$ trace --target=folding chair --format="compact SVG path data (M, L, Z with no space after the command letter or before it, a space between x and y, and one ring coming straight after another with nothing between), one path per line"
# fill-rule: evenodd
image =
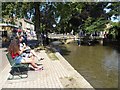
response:
M10 73L12 76L13 77L10 79L9 77L10 81L12 79L14 79L15 74L16 75L20 77L21 78L27 78L28 77L28 73L27 73L29 68L29 64L16 64L14 58L13 60L10 54L11 53L7 53L6 55L9 62L11 66L11 70ZM26 76L23 76L24 75Z

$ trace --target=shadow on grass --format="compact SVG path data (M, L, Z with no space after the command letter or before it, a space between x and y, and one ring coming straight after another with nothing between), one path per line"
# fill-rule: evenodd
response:
M72 52L66 48L66 47L62 45L60 46L56 46L55 49L62 55L68 55Z

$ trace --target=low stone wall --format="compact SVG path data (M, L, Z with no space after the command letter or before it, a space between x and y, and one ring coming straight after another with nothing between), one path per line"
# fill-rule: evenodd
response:
M79 88L90 88L91 90L95 90L86 79L75 70L67 61L68 60L64 60L66 59L58 52L55 53L55 54L58 58L59 59L61 64L69 71L70 77L72 77L72 79L74 79L77 83L77 85L75 85ZM54 50L55 50L55 49L54 48ZM68 78L69 78L69 77L68 76Z

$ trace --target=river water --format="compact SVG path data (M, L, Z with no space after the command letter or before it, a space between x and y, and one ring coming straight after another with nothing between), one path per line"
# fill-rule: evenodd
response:
M98 45L92 46L82 46L78 47L76 43L72 43L70 44L62 45L58 48L57 46L57 48L59 51L70 64L85 78L94 88L117 88L118 86L118 62L119 54L117 50L107 46Z

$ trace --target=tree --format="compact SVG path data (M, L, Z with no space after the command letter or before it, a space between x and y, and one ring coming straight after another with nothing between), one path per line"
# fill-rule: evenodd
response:
M4 3L2 3L2 17L6 18L7 20L5 21L13 24L15 24L14 15L14 3L8 2Z
M38 41L40 38L39 39L40 33L40 12L39 7L40 3L35 2L34 4L30 2L4 2L6 3L2 3L2 16L5 18L9 18L7 19L12 18L11 22L10 20L11 23L16 22L13 20L15 16L15 19L20 18L25 18L29 19L32 17L30 16L34 14L34 8L35 10L35 30L37 35ZM30 15L28 15L29 12Z
M34 26L35 24L35 29L38 41L40 42L40 16L39 3L37 2L34 3L35 9L35 21Z
M113 16L114 14L114 18L117 19L117 18L120 14L119 10L120 6L120 2L111 2L113 3L109 3L108 6L105 7L110 10L107 14L108 14L109 18Z
M60 17L60 21L59 23L61 28L66 31L71 31L73 27L74 30L76 28L75 32L76 31L77 31L78 26L79 27L83 28L80 26L84 26L83 30L84 29L85 31L87 27L87 31L90 31L91 32L92 27L93 29L93 31L95 27L93 28L93 26L88 28L85 24L88 22L89 26L92 24L91 22L95 22L94 23L94 25L98 25L99 28L100 24L98 24L100 21L102 26L103 25L105 20L107 20L106 15L104 9L108 3L103 3L101 2L97 3L93 2L95 3L91 2L76 2L74 3L71 2L67 3L60 3L56 4L57 9L57 13L56 15ZM87 19L91 18L93 20L89 22L89 20ZM66 30L69 29L70 29L71 27L71 30ZM99 22L97 23L98 20ZM101 28L102 30L102 27Z
M46 2L42 3L38 2L33 3L29 2L19 2L11 3L7 2L9 3L3 3L2 6L3 6L2 11L3 16L14 16L14 13L17 18L24 18L22 17L29 18L29 20L32 16L32 21L33 21L35 25L35 29L37 36L38 40L40 39L39 37L41 32L44 30L52 30L53 28L53 24L57 25L56 26L55 28L59 30L59 32L63 33L66 32L70 32L72 29L77 32L78 27L81 27L81 29L85 30L88 32L92 32L102 30L104 30L105 24L110 21L109 20L110 16L115 15L119 15L117 10L116 7L118 8L119 6L119 4L113 3L110 4L112 5L108 5L108 2L71 2ZM109 13L106 13L104 9L106 8L110 8L111 9ZM29 12L29 16L28 14Z
M113 3L109 3L109 4L106 8L111 10L107 13L109 19L111 19L112 15L114 20L118 20L118 22L110 22L112 26L112 27L109 29L114 31L115 29L115 35L117 40L120 41L120 37L119 39L120 35L120 18L119 20L120 15L120 11L119 10L120 6L120 2L111 2Z
M8 20L12 18L13 19L15 19L9 23L16 22L16 19L20 18L24 18L24 17L28 18L28 17L27 13L31 11L31 8L33 8L32 4L33 6L33 4L29 2L3 2L2 5L2 17L8 19Z

